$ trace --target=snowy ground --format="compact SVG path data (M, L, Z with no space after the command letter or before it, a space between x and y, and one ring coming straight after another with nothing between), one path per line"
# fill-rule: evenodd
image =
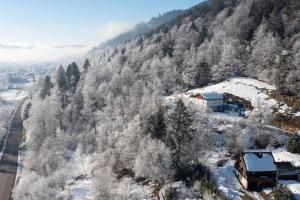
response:
M274 106L277 102L276 100L269 97L266 91L271 91L276 89L275 86L269 84L264 82L249 78L232 78L217 84L207 86L203 88L196 89L190 90L182 94L175 95L168 98L169 100L176 99L180 97L186 98L190 98L190 94L194 94L211 92L224 93L230 93L245 99L251 101L254 107L258 107L260 103L260 106L265 106L270 107Z
M234 161L229 159L228 160L226 164L222 167L217 167L217 163L220 159L225 158L225 154L224 151L220 150L219 152L210 152L210 153L206 155L205 164L209 166L210 168L214 173L216 178L216 182L219 190L225 194L225 195L231 199L233 199L237 200L242 199L242 193L243 189L239 182L234 173Z
M71 194L72 198L72 200L87 200L91 199L91 186L93 179L91 174L92 166L92 161L93 157L90 155L84 155L79 151L75 151L77 152L71 152L71 158L67 165L68 165L68 170L73 173L72 174L68 184L65 190ZM80 176L82 176L83 177L77 180L75 179Z
M274 108L278 106L278 102L274 99L269 96L269 92L276 90L276 86L254 79L249 78L235 77L237 78L232 78L217 84L207 86L202 88L194 89L188 91L183 93L170 96L166 98L167 102L175 101L181 98L187 103L193 102L190 96L195 94L204 93L214 92L222 94L225 93L229 93L242 98L251 102L254 108L259 108L269 109ZM286 112L291 109L284 103L280 103L282 104L278 108L278 113L282 113Z
M190 90L186 92L166 97L166 103L174 102L181 98L192 110L198 111L200 115L208 114L210 124L215 124L218 130L225 129L225 130L233 124L243 120L241 117L226 113L205 113L205 111L201 110L201 106L191 99L191 95L202 93L215 92L222 94L225 93L229 93L242 98L251 102L254 107L254 113L259 108L267 110L278 107L278 113L285 113L290 109L286 104L281 102L279 107L278 101L269 96L270 92L276 90L275 86L270 84L253 79L247 78L232 78L217 84L206 86L207 87ZM203 162L208 165L215 175L218 189L231 199L242 199L242 196L246 193L256 199L262 199L259 193L245 191L234 174L234 160L227 158L225 154L226 150L221 148L214 152L209 152ZM283 148L274 150L274 157L276 161L289 161L294 163L294 165L300 167L300 155L292 154L288 152ZM293 181L283 181L281 183L289 187L296 197L300 200L300 183ZM217 167L217 162L222 159L227 159L226 164L222 167ZM240 134L246 137L249 133L246 131ZM276 132L276 127L268 127ZM224 121L223 125L219 123Z
M218 189L224 193L228 198L237 200L242 199L243 195L246 193L256 199L264 199L256 192L251 192L245 191L239 182L234 173L234 163L235 161L229 158L226 158L226 155L222 149L218 149L220 150L216 152L210 152L205 156L204 163L209 166L212 171L214 172ZM294 154L287 152L285 148L280 148L272 151L275 161L288 161L293 162L296 166L300 167L300 155ZM300 200L300 182L294 181L280 181L280 183L288 187L292 192L297 200ZM217 167L217 162L222 159L227 159L226 164L222 167ZM265 193L270 193L271 190L266 190L268 189L264 190Z
M300 200L300 182L294 181L280 181L280 184L282 184L288 187L294 195L294 197L297 199L295 200Z
M92 177L89 176L74 182L67 187L66 190L69 191L72 197L72 200L87 200L91 199L91 192Z
M24 90L12 89L13 90L0 91L0 98L5 102L8 104L13 104L18 101L24 98L28 95L28 92Z

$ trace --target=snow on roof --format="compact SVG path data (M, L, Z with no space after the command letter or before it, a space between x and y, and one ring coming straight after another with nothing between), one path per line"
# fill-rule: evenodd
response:
M259 172L276 171L277 169L272 154L268 152L259 152L255 153L245 153L243 157L248 171L253 172Z
M223 94L218 93L214 92L210 92L208 93L202 93L200 94L204 99L209 100L223 99Z
M300 155L291 153L286 151L285 149L279 148L281 149L277 149L272 152L275 160L275 162L290 162L296 167L300 167Z

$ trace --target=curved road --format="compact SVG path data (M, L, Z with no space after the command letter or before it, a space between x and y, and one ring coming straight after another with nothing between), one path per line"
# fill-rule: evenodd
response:
M16 175L18 163L18 153L21 134L23 123L21 116L21 106L18 106L17 110L15 112L11 121L6 143L0 163L0 200L9 200L14 186Z

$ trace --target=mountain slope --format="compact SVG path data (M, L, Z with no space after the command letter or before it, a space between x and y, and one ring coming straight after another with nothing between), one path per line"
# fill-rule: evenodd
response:
M164 97L192 89L205 87L230 90L248 88L249 94L243 93L244 97L254 101L258 91L254 86L261 83L252 78L268 82L263 85L274 91L279 98L285 96L297 100L300 87L299 58L300 54L299 33L299 4L297 0L282 1L278 0L211 0L195 6L169 22L161 25L153 30L113 47L105 46L91 50L81 72L76 62L60 68L55 75L46 77L44 83L34 88L31 101L32 107L29 119L25 121L29 138L27 144L27 154L24 164L27 169L15 191L15 199L47 200L60 199L72 199L72 183L80 184L77 180L93 177L90 189L92 195L91 199L159 199L159 196L170 194L174 199L197 198L204 196L221 198L225 195L243 195L227 188L218 188L216 182L226 186L227 172L232 169L233 162L232 158L244 149L279 148L286 149L289 137L279 128L272 127L273 114L261 116L265 119L258 122L255 117L244 118L223 114L204 112L185 103L179 99L173 104L165 105ZM88 172L81 170L75 172L69 170L74 152L78 152L79 161L88 156L92 157ZM229 78L241 76L251 78L252 83L244 81ZM276 103L262 91L261 95L266 102ZM215 154L223 157L207 162ZM87 167L85 162L78 169ZM226 79L233 80L226 83Z
M98 48L110 46L108 47L114 47L127 41L133 39L150 31L160 26L161 25L173 20L174 19L183 13L184 13L184 10L173 10L158 16L159 17L153 17L149 22L145 23L143 22L138 24L131 30L116 37L105 42L98 47Z

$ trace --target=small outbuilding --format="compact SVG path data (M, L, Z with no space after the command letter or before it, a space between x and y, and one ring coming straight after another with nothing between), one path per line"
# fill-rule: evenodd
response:
M240 154L237 159L235 165L235 172L240 182L245 189L259 191L267 187L274 187L277 185L278 177L277 167L274 160L272 153L269 151L247 151Z
M243 106L240 102L236 101L233 101L229 103L224 103L224 112L227 113L234 114L236 115L245 117L245 110Z
M292 162L276 162L276 163L278 170L278 179L281 180L300 180L300 169L294 166Z
M220 94L215 92L211 92L209 93L201 93L192 95L193 101L194 101L202 106L203 106L204 109L210 109L215 112L222 112L223 110L223 101L224 99L223 94Z

